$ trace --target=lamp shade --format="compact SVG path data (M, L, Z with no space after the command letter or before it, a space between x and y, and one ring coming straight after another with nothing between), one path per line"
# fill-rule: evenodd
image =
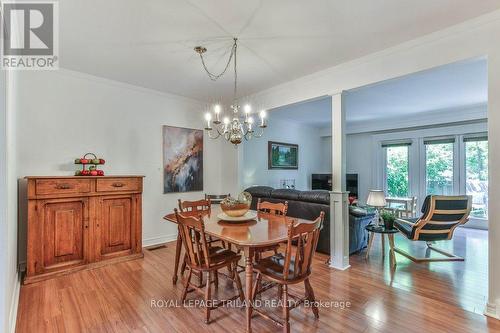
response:
M370 190L367 201L367 205L374 207L385 207L386 205L385 195L384 191L380 190Z

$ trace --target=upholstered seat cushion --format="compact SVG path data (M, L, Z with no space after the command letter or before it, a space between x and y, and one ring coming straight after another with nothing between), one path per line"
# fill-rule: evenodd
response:
M241 257L240 255L232 251L219 246L213 246L209 247L209 253L211 265L212 266L221 265L219 264L225 263L229 264L231 262ZM204 262L204 258L202 258L202 266Z
M420 218L406 218L403 220L410 222L411 224L402 221L398 219L394 222L394 226L399 230L409 239L413 240L415 233L414 229L412 224L415 224ZM443 233L420 233L418 240L423 241L435 241L444 240L448 239L448 231ZM433 227L429 228L430 229Z
M254 270L261 273L266 276L279 280L281 280L285 277L283 276L285 257L280 253L275 255L261 259L258 263L254 265ZM293 257L292 259L289 268L288 276L287 280L294 280L295 276L293 269L295 263L294 262Z
M399 219L395 219L394 226L406 236L407 238L412 239L414 234L413 225L414 224L420 219L417 218L407 218L403 220L409 222L409 223L404 222Z

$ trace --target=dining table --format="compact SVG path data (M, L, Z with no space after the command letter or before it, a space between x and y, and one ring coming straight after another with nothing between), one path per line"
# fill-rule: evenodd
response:
M194 215L202 217L204 222L205 234L234 245L238 249L242 251L244 256L245 276L245 296L246 324L246 331L251 332L252 303L253 267L254 252L256 248L266 247L282 243L288 241L288 226L291 221L293 224L302 223L314 223L314 221L286 216L282 216L261 212L256 212L256 218L248 221L238 222L233 222L221 220L218 216L222 213L220 206L215 206L209 212L181 213L185 215ZM164 219L177 224L175 213L171 213L164 216ZM177 267L174 267L174 278L177 278Z

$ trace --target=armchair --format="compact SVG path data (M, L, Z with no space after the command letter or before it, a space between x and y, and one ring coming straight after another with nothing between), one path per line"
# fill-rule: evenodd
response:
M395 227L405 236L412 241L425 241L429 249L437 252L447 257L443 258L418 258L411 255L402 249L394 248L396 252L416 262L451 261L462 261L465 259L445 251L434 247L431 242L436 241L452 239L456 227L464 224L468 221L472 203L472 196L439 196L433 195L427 196L422 207L422 216L419 218L398 218L395 222Z

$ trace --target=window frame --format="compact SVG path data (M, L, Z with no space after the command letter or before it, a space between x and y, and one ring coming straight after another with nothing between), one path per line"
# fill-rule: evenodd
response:
M467 180L466 171L466 157L467 159L466 150L466 139L477 138L486 138L486 140L482 140L489 143L488 132L482 132L480 133L474 133L457 136L459 137L459 149L463 155L459 162L460 172L460 181L459 185L461 195L466 195L466 184ZM489 218L489 211L486 218L471 216L467 224L472 227L480 229L485 229L485 224L488 224ZM488 151L488 162L489 160L489 149ZM489 175L489 169L488 172Z
M408 196L411 196L412 192L411 170L410 153L411 147L413 143L412 140L398 140L396 141L387 141L381 142L381 146L383 153L382 159L383 181L383 187L384 193L388 194L387 175L387 148L394 147L407 147L407 154L408 176Z
M421 163L419 167L422 171L420 181L421 183L419 196L422 203L427 195L427 145L449 143L453 143L453 172L452 193L456 193L461 191L460 186L460 169L459 164L460 154L458 144L457 146L458 139L456 135L448 135L450 136L430 137L423 137L421 141L420 158Z

